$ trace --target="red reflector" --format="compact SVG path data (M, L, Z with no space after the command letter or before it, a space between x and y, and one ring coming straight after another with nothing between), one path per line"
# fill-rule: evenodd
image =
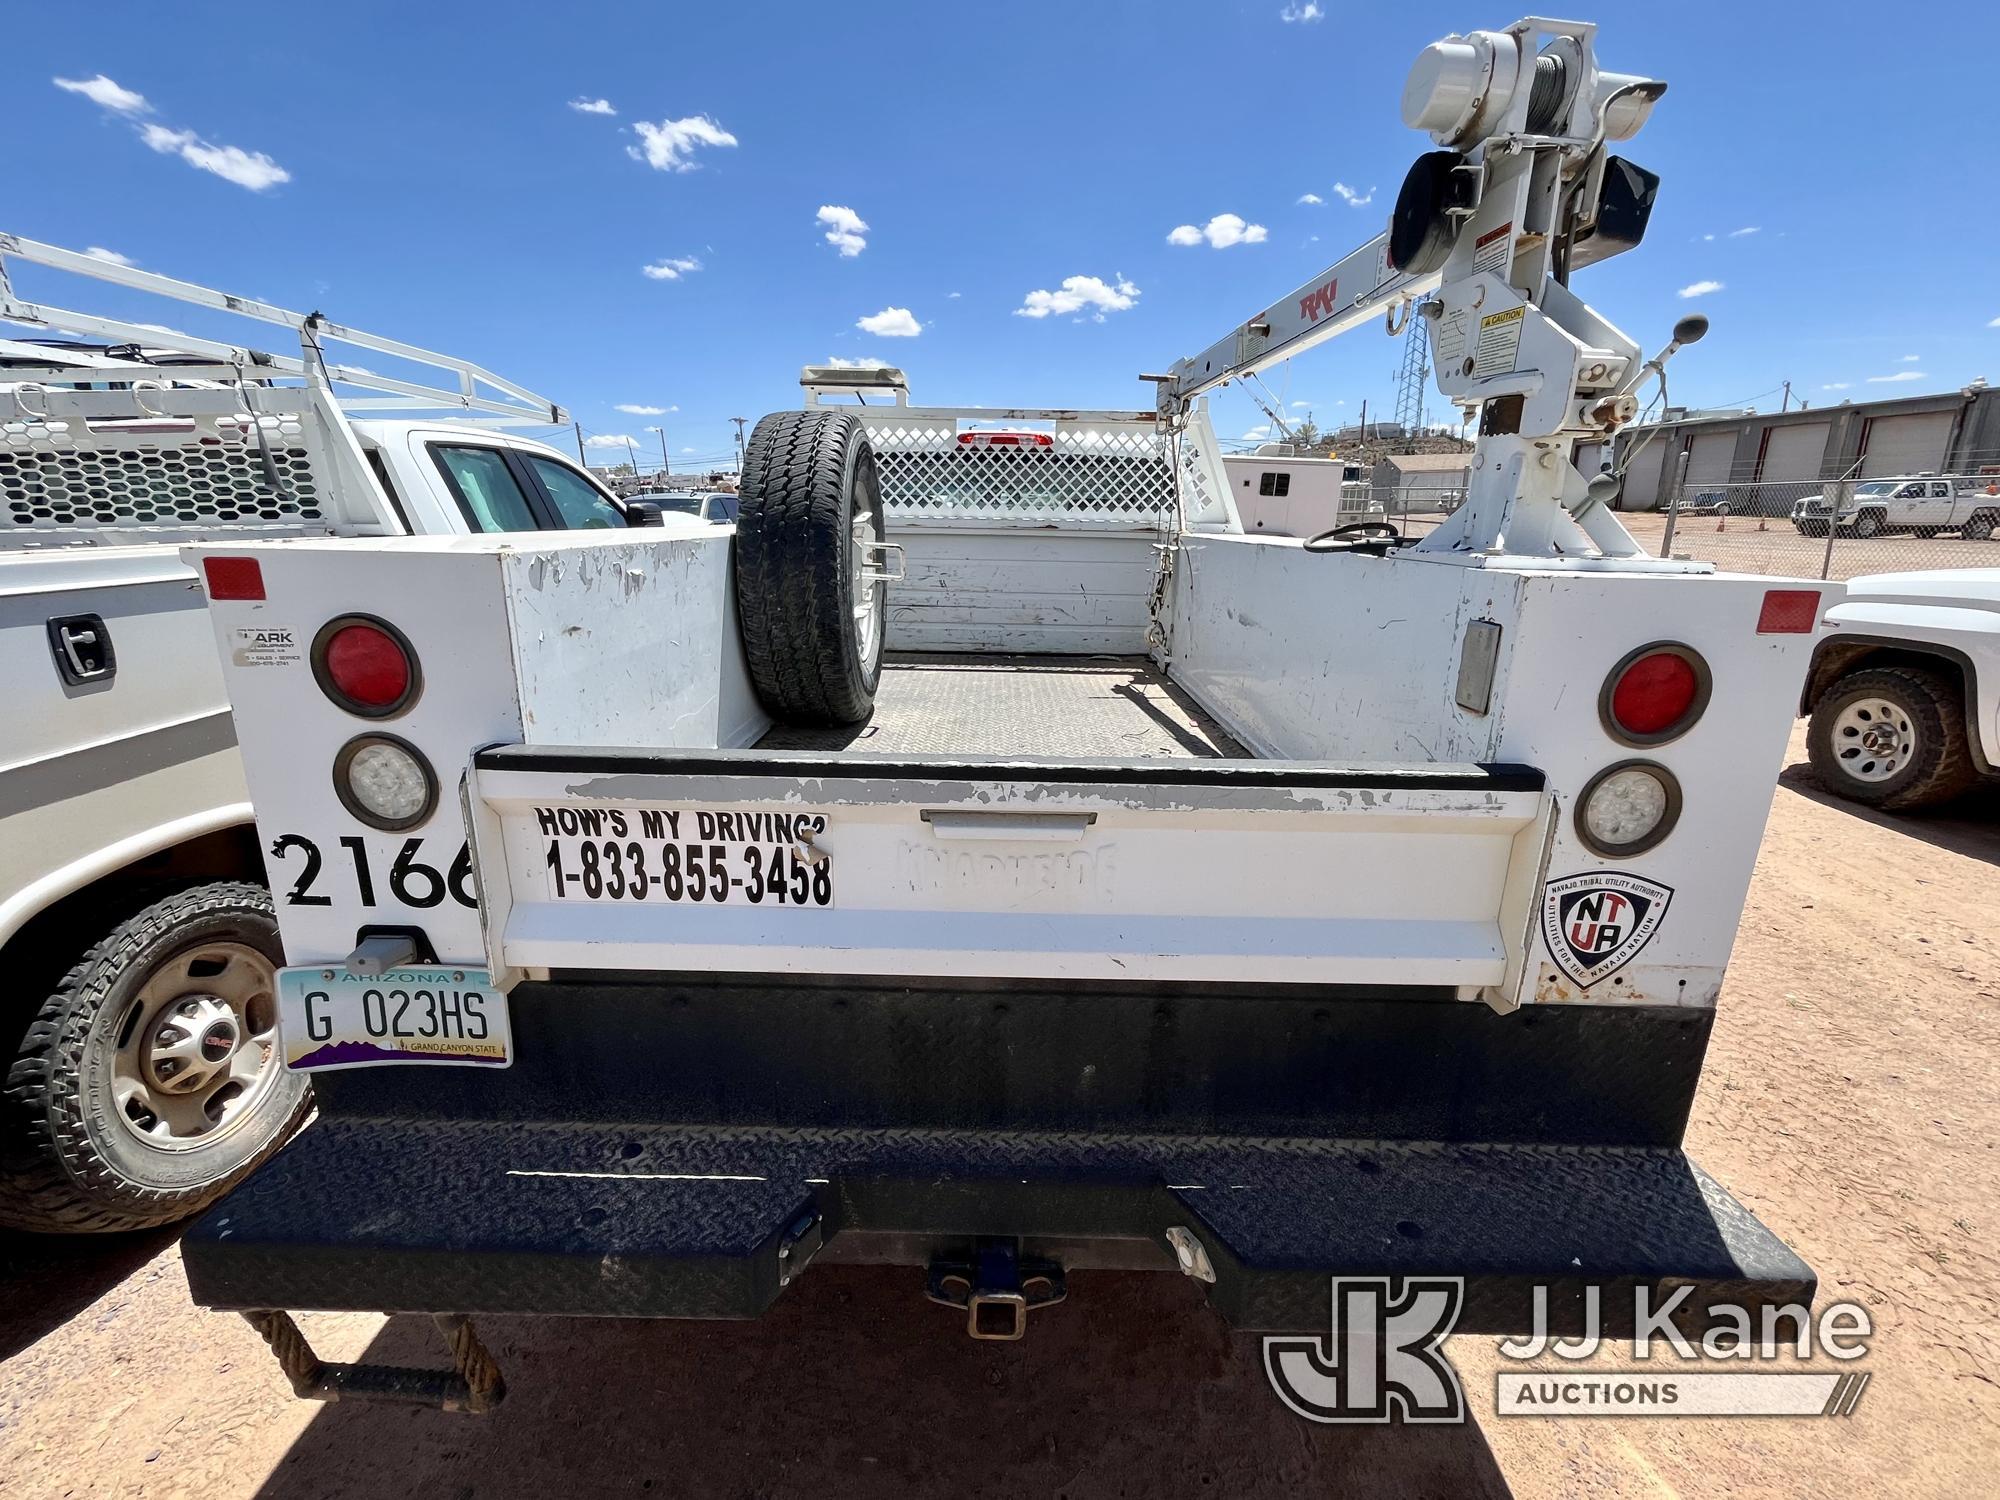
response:
M216 600L265 600L266 594L259 562L251 557L210 556L202 560L209 598Z
M323 660L326 677L338 694L365 708L382 709L398 703L408 694L411 683L411 664L401 645L390 635L374 626L359 623L341 627L325 642Z
M1810 633L1815 627L1821 594L1816 590L1766 590L1756 629L1757 633Z
M1700 679L1692 664L1679 654L1661 651L1641 657L1621 674L1611 694L1610 712L1617 724L1631 734L1643 736L1657 735L1678 723L1690 710L1700 690Z

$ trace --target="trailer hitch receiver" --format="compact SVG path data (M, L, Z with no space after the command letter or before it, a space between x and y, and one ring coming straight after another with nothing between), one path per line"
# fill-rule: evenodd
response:
M1067 1298L1063 1267L1051 1260L1020 1257L1014 1240L979 1240L968 1260L934 1260L927 1271L926 1294L931 1301L966 1310L968 1336L981 1341L1017 1341L1025 1335L1029 1311L1057 1304Z

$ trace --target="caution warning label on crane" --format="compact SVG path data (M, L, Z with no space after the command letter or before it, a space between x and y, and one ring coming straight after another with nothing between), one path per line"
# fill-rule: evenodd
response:
M1474 352L1474 376L1482 376L1512 371L1515 367L1525 315L1525 307L1517 306L1482 318L1477 342Z

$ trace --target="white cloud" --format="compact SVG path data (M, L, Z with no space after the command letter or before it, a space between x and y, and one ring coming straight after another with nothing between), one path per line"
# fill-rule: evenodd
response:
M260 191L291 180L291 174L264 153L247 151L234 146L218 146L204 140L191 130L175 130L156 124L146 124L141 132L145 144L157 152L178 155L189 164L252 191Z
M700 271L702 266L699 260L691 257L670 257L641 267L643 276L656 280L679 280L685 275Z
M1684 299L1701 297L1724 289L1724 283L1718 280L1704 279L1690 284L1678 290L1678 296Z
M1868 383L1899 383L1929 378L1925 372L1914 370L1901 370L1891 374L1866 378Z
M700 164L692 159L692 152L703 147L736 147L738 139L706 115L699 115L653 123L636 121L633 128L641 143L627 148L628 155L660 171L684 172L697 169Z
M686 446L680 450L682 454L692 454L696 451L694 447L690 446Z
M63 90L82 95L103 108L120 114L133 115L151 113L151 106L142 94L123 88L102 73L85 80L75 80L57 77L52 80L55 85Z
M860 318L855 325L858 329L877 336L898 337L915 337L921 333L921 326L908 308L886 307L880 312Z
M827 363L831 368L846 369L882 369L890 367L890 362L876 357L865 357L845 358L837 355L829 357Z
M1310 409L1314 403L1309 401L1297 400L1290 403L1293 408L1300 409Z
M568 107L577 112L590 115L612 116L617 114L617 109L605 98L589 99L580 97L569 101Z
M115 251L99 246L89 246L83 253L89 257L118 266L131 266L134 262L128 257Z
M1304 3L1287 3L1280 12L1280 20L1286 23L1310 23L1320 21L1324 16L1324 10L1317 0L1304 0Z
M958 291L952 291L947 294L947 298L951 300L962 298L962 293ZM2000 319L1995 319L1996 323L2000 325Z
M1187 224L1175 227L1166 238L1170 244L1181 246L1199 245L1205 241L1214 248L1221 249L1238 244L1253 244L1263 242L1267 237L1266 226L1246 223L1238 214L1224 213L1211 218L1202 228Z
M1333 184L1333 190L1346 204L1357 208L1370 204L1377 189L1372 185L1365 195L1341 181Z
M1106 313L1130 309L1141 294L1138 287L1120 275L1110 285L1099 277L1079 276L1066 277L1057 291L1035 290L1027 294L1021 307L1015 310L1015 315L1041 319L1053 314L1066 315L1091 307L1093 320L1102 322Z
M1823 390L1844 390L1850 388L1851 382L1842 381L1823 384L1820 388Z
M1740 238L1750 236L1761 232L1761 226L1746 226L1728 232L1728 238Z
M816 218L818 223L828 226L824 237L827 242L835 246L843 258L857 257L866 247L869 226L851 207L828 205L819 208Z
M620 434L592 434L584 438L585 448L610 449L620 449L635 448L638 440L628 435Z
M1987 327L1991 328L2000 329L2000 316L1996 316L1988 322Z
M1916 354L1907 354L1900 357L1899 363L1916 363L1920 361L1921 356Z
M1299 197L1296 201L1296 205L1320 205L1324 203L1324 199L1314 193L1308 192Z
M620 403L613 408L622 413L636 415L655 416L678 412L678 405L662 406Z
M1269 424L1261 424L1250 429L1241 435L1241 441L1255 441L1268 437L1270 430Z

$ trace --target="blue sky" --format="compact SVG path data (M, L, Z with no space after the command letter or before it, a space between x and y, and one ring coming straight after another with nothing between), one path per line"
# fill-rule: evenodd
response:
M1197 349L1379 230L1408 162L1430 143L1401 125L1397 103L1410 59L1450 30L1507 24L1513 11L1251 0L1204 4L806 5L395 5L346 0L337 6L104 5L88 28L46 6L15 12L0 90L17 108L0 228L73 247L100 246L154 269L467 356L569 405L590 433L638 435L663 422L677 462L728 452L732 417L796 405L798 366L840 357L902 364L920 402L1148 406L1138 375ZM1671 90L1625 153L1665 179L1646 245L1578 276L1577 291L1651 349L1686 310L1709 313L1715 330L1673 369L1676 402L1774 406L1782 380L1815 404L2000 378L2000 215L1992 175L2000 6L1913 7L1907 26L1874 5L1596 5L1605 65L1668 79ZM1273 390L1329 426L1391 401L1398 346L1375 330L1359 330L1266 376ZM20 295L210 331L198 318L53 273L21 275ZM1235 392L1220 398L1219 430L1234 438L1264 419Z

